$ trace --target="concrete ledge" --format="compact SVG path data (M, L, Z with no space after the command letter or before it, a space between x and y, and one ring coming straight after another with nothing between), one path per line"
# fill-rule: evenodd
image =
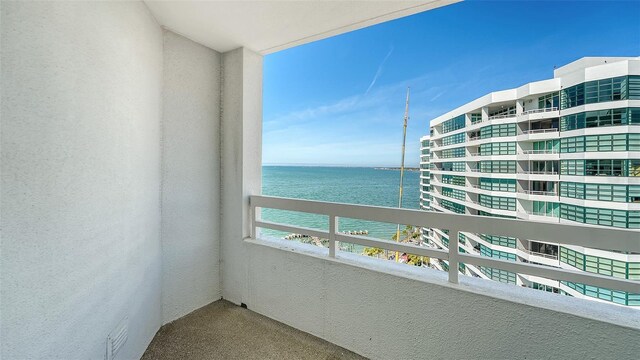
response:
M249 267L249 307L255 311L369 357L377 358L410 356L417 353L428 353L437 357L533 357L537 358L552 356L549 352L540 354L540 349L564 349L570 358L613 356L631 358L640 351L637 339L640 334L640 310L541 292L536 290L462 276L458 285L447 282L447 274L436 270L417 268L343 252L334 259L328 257L328 250L285 240L266 238L261 240L246 239Z

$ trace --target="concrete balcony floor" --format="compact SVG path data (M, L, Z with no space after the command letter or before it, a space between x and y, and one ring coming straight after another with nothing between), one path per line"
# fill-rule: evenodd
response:
M219 300L197 310L177 320L165 325L160 329L143 355L142 360L171 359L336 359L365 359L359 355L309 334L223 300Z

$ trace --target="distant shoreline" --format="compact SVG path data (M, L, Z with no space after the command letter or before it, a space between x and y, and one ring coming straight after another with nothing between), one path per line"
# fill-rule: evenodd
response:
M315 167L338 168L361 168L379 170L388 170L399 171L401 167L393 167L371 166L360 166L338 165L319 165L297 164L263 164L262 167ZM421 169L418 167L405 167L405 171L418 171Z
M378 170L389 170L398 171L401 169L398 167L376 167L373 169ZM405 167L404 170L407 171L419 171L419 168L415 167Z

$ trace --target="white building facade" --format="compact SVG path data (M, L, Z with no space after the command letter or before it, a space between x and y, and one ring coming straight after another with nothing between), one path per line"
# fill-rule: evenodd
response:
M420 138L420 209L427 211L431 210L430 204L431 200L430 191L430 152L429 148L430 142L430 136L427 135ZM431 238L430 228L423 227L421 230L421 235L422 241L426 243Z
M493 92L432 120L430 124L431 173L429 188L421 182L422 199L429 194L431 211L565 223L578 223L632 229L640 229L640 58L583 58L555 70L553 79L530 83L515 89ZM640 254L623 253L562 244L562 238L555 243L485 234L460 233L460 248L468 253L519 262L527 262L635 280L640 279ZM465 266L461 263L460 268L465 274L542 290L630 306L640 306L640 295L484 267ZM436 248L448 248L448 237L446 229L430 229L427 243ZM445 270L448 266L446 261L436 261L435 266Z

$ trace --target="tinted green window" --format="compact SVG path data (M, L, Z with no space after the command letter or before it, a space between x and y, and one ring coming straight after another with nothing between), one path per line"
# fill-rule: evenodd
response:
M492 143L484 144L480 145L480 155L484 156L493 155L516 155L516 142L501 142L499 143Z
M481 256L498 258L511 261L515 261L516 259L516 255L511 253L501 251L497 250L493 250L490 248L484 245L480 244L480 252Z
M565 197L580 199L619 202L640 202L640 185L627 185L605 184L591 184L568 182L560 182L560 196Z
M568 175L583 176L585 173L585 160L560 160L560 175Z
M585 93L584 95L585 88L585 84L583 83L561 90L561 109L571 108L576 106L583 105L585 100Z
M482 121L482 114L480 113L475 113L470 115L471 123L474 124Z
M465 149L464 147L460 147L458 148L448 149L442 151L442 158L451 158L464 157L465 155Z
M465 116L464 114L443 122L443 133L445 133L460 129L465 127Z
M484 195L485 194L478 194L478 200L479 204L483 206L495 209L515 211L516 207L516 199L512 198Z
M493 280L498 281L503 283L514 284L516 283L516 274L514 273L499 269L487 267L480 267L481 272L485 274L485 275Z
M640 228L640 211L631 211L584 207L568 204L560 203L560 216L561 218L577 222L596 225L635 229L636 228Z
M445 162L443 163L442 164L442 170L445 171L449 171L462 172L466 171L466 166L465 162Z
M631 94L629 86L629 80L627 76L591 81L573 86L562 90L561 93L561 109L569 108L585 104L628 99ZM635 87L635 79L633 79L634 85Z
M511 124L491 125L480 128L480 138L484 139L486 138L499 137L512 136L516 136L517 131L516 128L516 124Z
M446 184L450 184L454 185L465 186L465 178L464 176L450 175L443 175L442 178L442 182Z
M466 134L464 133L460 133L456 134L444 137L442 139L443 146L461 143L465 141L465 138Z
M512 237L500 236L484 234L480 234L479 236L484 240L492 244L503 246L511 248L515 248L516 246L516 239Z
M636 100L640 99L640 76L634 75L628 77L628 86L627 84L628 92L628 98L631 99Z
M559 204L555 202L533 201L533 213L537 215L556 217L560 216L559 215Z
M612 109L584 112L560 117L560 130L565 131L586 128L613 126L635 124L640 124L640 108L620 108L616 109Z
M464 214L465 212L465 206L454 202L442 199L440 201L440 205L444 208L453 212L456 213Z
M479 178L480 188L486 190L493 191L516 192L516 179L501 179L483 178Z
M560 246L560 261L576 268L580 270L584 270L584 256L583 254L567 248Z
M558 108L559 106L559 93L552 93L545 95L538 98L538 109L553 108L553 107Z
M442 187L442 194L445 196L453 198L460 200L465 200L465 191L457 189L448 188L446 187Z
M479 168L480 172L495 173L516 173L516 161L499 161L493 160L491 161L483 161L479 162Z
M538 141L533 143L533 150L538 151L549 151L553 150L558 151L560 142L560 141L556 139L554 140Z
M560 146L560 153L591 152L629 151L635 151L640 150L640 133L630 133L628 134L615 134L595 135L571 137L561 139Z

